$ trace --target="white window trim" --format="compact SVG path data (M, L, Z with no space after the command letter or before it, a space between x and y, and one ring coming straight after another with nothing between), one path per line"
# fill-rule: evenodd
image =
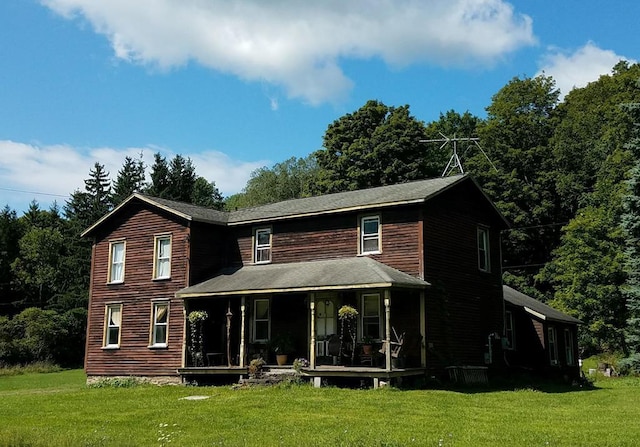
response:
M150 339L149 348L165 348L168 346L169 332L170 303L168 300L166 301L153 301L151 308L151 316ZM156 339L155 334L157 326L165 326L165 343L156 343L155 340ZM159 306L166 306L166 323L157 324L157 311Z
M122 303L116 303L112 304L106 304L105 307L104 329L103 336L103 349L119 349L121 343L123 307ZM118 338L117 343L109 343L109 329L113 327L118 327ZM120 320L118 325L110 325L112 310L117 308L119 310Z
M514 317L512 311L508 310L505 313L505 336L508 342L506 349L511 350L516 350L516 336L514 324ZM510 343L509 340L509 333L510 335Z
M272 254L272 238L273 236L271 227L263 227L261 228L256 228L253 233L253 258L254 264L265 264L271 262ZM267 232L269 235L269 241L268 245L266 244L259 245L258 242L259 238L257 234ZM259 250L265 250L265 249L269 250L269 255L267 260L258 261L258 254Z
M156 280L170 279L171 277L172 251L173 247L171 234L165 234L161 235L154 236L154 246L153 269L153 279ZM169 240L169 253L168 257L160 259L160 243L165 240ZM161 260L168 260L168 275L164 276L158 276L158 270Z
M378 311L378 317L379 337L375 340L380 340L384 338L383 331L382 315L381 296L382 295L378 292L374 293L362 293L360 297L360 316L359 320L360 324L360 338L364 337L365 319L372 319L375 317L366 317L364 312L365 308L365 298L370 297L375 297L376 299Z
M571 330L565 327L564 332L565 356L566 364L570 366L574 366L576 362L575 361L574 339L573 334Z
M271 336L271 315L272 311L271 306L271 300L268 298L257 298L253 301L252 336L252 341L258 343L264 343L268 342ZM256 330L257 322L262 322L267 321L268 325L267 334L267 338L261 339L256 338ZM257 319L257 303L266 301L268 305L268 315L267 319Z
M365 255L380 254L382 251L382 229L381 218L379 214L375 215L368 215L360 217L358 230L359 232L359 249L358 251L359 255ZM378 226L378 231L375 236L371 235L365 235L365 226L364 224L366 220L377 220ZM364 244L365 240L371 240L376 238L378 243L377 246L378 246L377 250L365 251L364 248Z
M547 328L548 345L550 365L558 365L558 360L557 337L557 333L555 327L552 326Z
M107 284L119 284L124 282L125 275L126 259L126 240L115 240L109 242L109 256L108 261ZM114 246L122 244L123 248L122 271L122 276L120 279L112 280L112 273L114 262L113 263Z
M490 250L490 239L489 228L482 226L477 226L477 255L478 269L483 272L491 273ZM482 261L484 261L485 267L482 266ZM481 246L481 242L483 242L483 246Z

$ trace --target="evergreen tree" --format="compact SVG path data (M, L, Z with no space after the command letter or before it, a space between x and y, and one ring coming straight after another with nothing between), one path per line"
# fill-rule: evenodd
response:
M15 286L15 274L10 266L19 255L19 242L24 232L23 227L18 219L16 212L7 205L0 213L0 315L9 314L13 312L15 307L12 303L19 301L21 297Z
M193 192L196 181L196 177L195 168L190 158L185 158L178 154L171 161L169 165L169 172L168 177L169 183L165 198L185 202L189 202L192 200Z
M145 166L142 158L135 160L126 155L124 163L118 175L113 187L113 194L112 199L114 207L118 205L133 193L143 191L145 184Z
M626 347L629 355L623 361L621 366L632 371L636 374L640 373L640 103L625 104L624 108L634 117L634 133L626 147L633 153L635 163L630 172L630 177L628 181L628 191L623 201L624 211L622 218L622 226L625 230L626 262L627 281L623 290L628 318L625 336Z
M154 163L151 168L151 174L150 172L151 182L145 192L150 195L155 197L166 198L167 192L169 185L169 168L165 157L162 157L160 153L154 153Z

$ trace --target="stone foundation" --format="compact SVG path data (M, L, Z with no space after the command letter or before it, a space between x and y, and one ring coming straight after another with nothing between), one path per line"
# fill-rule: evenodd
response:
M168 385L182 385L183 383L180 376L116 376L96 375L87 376L86 384L89 386L96 384L102 381L123 380L130 380L132 379L141 384L152 384L161 386Z

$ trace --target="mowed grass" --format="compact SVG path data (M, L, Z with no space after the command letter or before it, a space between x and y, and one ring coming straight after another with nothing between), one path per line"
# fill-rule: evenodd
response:
M548 392L525 389L512 391L478 390L399 390L395 389L361 390L299 386L241 389L235 391L229 387L140 386L131 388L87 388L83 371L74 370L53 373L0 376L0 446L281 446L636 446L640 439L640 381L636 379L603 379L591 390L554 389ZM208 396L205 400L181 400L193 395Z

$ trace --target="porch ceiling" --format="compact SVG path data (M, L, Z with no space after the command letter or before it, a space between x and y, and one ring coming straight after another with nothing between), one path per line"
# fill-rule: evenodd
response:
M254 294L332 290L399 287L404 288L424 288L430 285L428 282L412 276L367 257L358 257L305 262L280 264L249 265L238 268L222 270L214 277L206 281L178 291L175 295L180 298L232 295L249 295Z

